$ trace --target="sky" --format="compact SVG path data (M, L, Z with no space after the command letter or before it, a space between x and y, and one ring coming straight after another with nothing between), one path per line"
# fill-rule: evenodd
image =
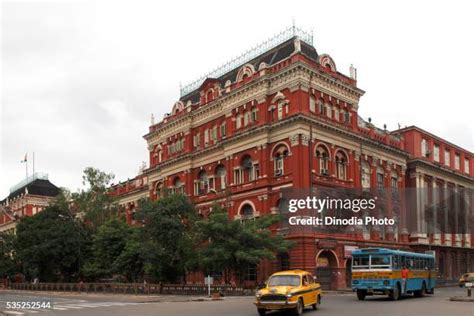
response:
M179 83L188 83L291 25L293 20L298 27L314 32L314 44L319 54L326 53L333 58L339 71L348 75L351 63L358 69L358 87L366 91L359 104L359 114L379 126L387 125L389 130L404 126L416 125L470 151L474 151L474 135L472 89L474 69L474 42L472 38L474 4L469 1L241 1L231 3L219 1L134 1L3 1L1 6L0 121L0 200L9 194L9 188L25 178L25 164L20 162L28 152L30 174L33 151L35 155L35 171L47 173L54 184L74 191L81 187L83 170L90 166L115 174L115 183L134 177L143 161L148 160L146 143L142 136L147 133L151 113L160 121L179 98Z

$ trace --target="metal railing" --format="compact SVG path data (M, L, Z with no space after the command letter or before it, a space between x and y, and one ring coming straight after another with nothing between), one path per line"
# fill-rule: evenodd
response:
M122 294L149 295L155 294L170 295L205 295L209 292L207 285L160 284L136 283L36 283L11 283L7 288L14 290L43 291L79 292ZM245 289L241 287L228 284L226 285L211 285L211 293L220 293L233 296L249 295L253 295L253 290Z
M48 174L35 172L33 175L29 176L17 184L10 188L10 193L12 193L22 187L23 187L32 182L35 180L39 179L44 180L48 180Z
M293 25L289 27L258 45L248 50L242 54L225 63L213 70L188 84L181 87L180 92L181 97L186 95L198 88L206 78L217 78L238 67L243 65L254 58L267 51L292 38L297 37L311 45L313 45L313 34Z

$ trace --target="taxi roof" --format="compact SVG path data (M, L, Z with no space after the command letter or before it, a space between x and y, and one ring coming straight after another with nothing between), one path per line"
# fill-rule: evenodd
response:
M303 275L310 274L310 272L302 270L296 269L292 270L280 271L272 274L272 276L275 275Z

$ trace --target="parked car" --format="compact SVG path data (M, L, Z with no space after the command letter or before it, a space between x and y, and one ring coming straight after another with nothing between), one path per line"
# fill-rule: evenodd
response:
M466 282L470 282L474 283L474 272L469 272L462 275L459 280L459 285L460 287L464 287Z
M275 273L271 276L263 287L257 291L255 304L257 308L259 315L265 315L266 311L279 310L292 310L294 314L301 315L304 308L310 306L316 310L321 302L322 293L320 284L316 280L309 272L301 270L290 270Z

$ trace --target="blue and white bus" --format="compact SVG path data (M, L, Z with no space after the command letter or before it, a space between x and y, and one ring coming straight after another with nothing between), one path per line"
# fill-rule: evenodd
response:
M357 249L352 252L352 290L357 293L358 300L364 300L366 296L378 294L387 295L393 300L398 300L402 295L413 294L417 297L421 297L425 294L434 294L434 290L436 283L437 273L435 270L435 257L430 254L425 254L380 248L368 248L364 249ZM408 270L404 272L408 277L404 280L402 277L402 270L405 266Z

